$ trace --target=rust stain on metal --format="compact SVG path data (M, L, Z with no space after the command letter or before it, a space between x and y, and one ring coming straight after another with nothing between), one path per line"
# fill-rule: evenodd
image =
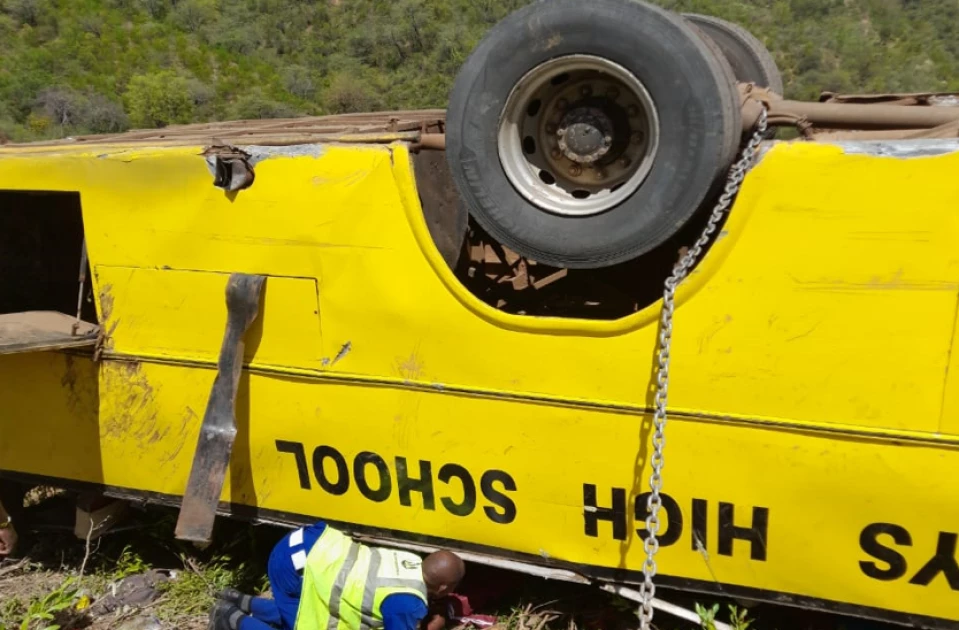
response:
M114 349L114 342L113 335L119 323L119 319L114 320L113 315L115 300L113 294L113 285L110 283L104 283L99 292L99 299L101 310L101 326L94 351L93 358L95 362L100 361L103 351L111 351Z
M112 294L113 285L109 283L102 285L99 296L101 307L101 318L103 322L105 322L111 319L114 305L114 298Z
M163 460L164 463L169 464L174 462L179 456L188 440L186 439L190 433L190 429L200 418L190 406L186 406L183 420L178 427L176 439L174 441L175 447Z
M157 430L157 411L153 408L155 391L147 378L143 373L141 363L137 361L126 361L122 362L111 362L104 372L104 391L111 393L114 397L112 408L116 413L100 418L104 438L119 440L135 448L141 448L151 443L150 438Z

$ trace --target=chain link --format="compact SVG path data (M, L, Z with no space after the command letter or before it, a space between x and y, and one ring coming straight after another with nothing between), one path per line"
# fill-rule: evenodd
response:
M714 233L740 188L746 175L754 164L758 149L766 133L768 123L766 107L763 107L753 135L738 160L731 168L723 193L717 203L701 236L683 257L665 283L658 357L658 373L656 383L653 444L653 454L650 460L652 471L650 482L651 491L647 501L646 538L644 542L646 557L643 566L644 581L640 589L642 602L640 608L640 630L650 630L654 612L652 605L655 594L653 579L657 572L655 556L659 549L658 537L660 525L659 516L662 505L661 491L663 484L663 478L666 414L675 295L677 287L686 277Z

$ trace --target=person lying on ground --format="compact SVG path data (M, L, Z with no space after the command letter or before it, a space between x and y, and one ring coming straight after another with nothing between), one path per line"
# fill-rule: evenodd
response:
M465 575L465 564L460 557L447 550L436 551L423 559L412 553L362 545L322 521L311 526L298 529L285 536L273 549L268 561L268 573L273 599L251 596L230 588L221 592L210 614L210 630L417 630L429 614L428 604L443 598L455 589ZM441 615L432 615L424 625L426 630L442 630L446 621Z

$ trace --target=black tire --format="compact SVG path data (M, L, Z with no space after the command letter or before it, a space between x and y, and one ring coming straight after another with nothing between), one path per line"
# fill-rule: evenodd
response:
M571 268L599 268L621 263L651 251L678 231L718 188L735 156L742 133L738 96L729 79L729 68L682 17L637 0L539 0L505 18L483 39L460 70L453 87L447 115L446 154L457 187L473 216L492 236L521 255L548 265ZM630 71L644 86L656 104L659 121L659 148L650 172L636 192L615 207L590 216L568 216L547 212L527 201L512 186L499 161L497 134L501 112L514 86L528 71L548 60L570 54L587 54L611 60Z
M741 26L715 17L696 14L682 14L688 20L716 43L730 65L738 82L753 82L758 86L766 88L782 96L784 87L781 74L772 55L763 43Z

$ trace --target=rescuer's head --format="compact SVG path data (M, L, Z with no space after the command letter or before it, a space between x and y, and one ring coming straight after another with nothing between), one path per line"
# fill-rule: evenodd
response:
M447 550L440 550L427 556L422 563L423 578L427 588L429 599L434 600L446 596L456 588L465 575L465 564L459 556Z

